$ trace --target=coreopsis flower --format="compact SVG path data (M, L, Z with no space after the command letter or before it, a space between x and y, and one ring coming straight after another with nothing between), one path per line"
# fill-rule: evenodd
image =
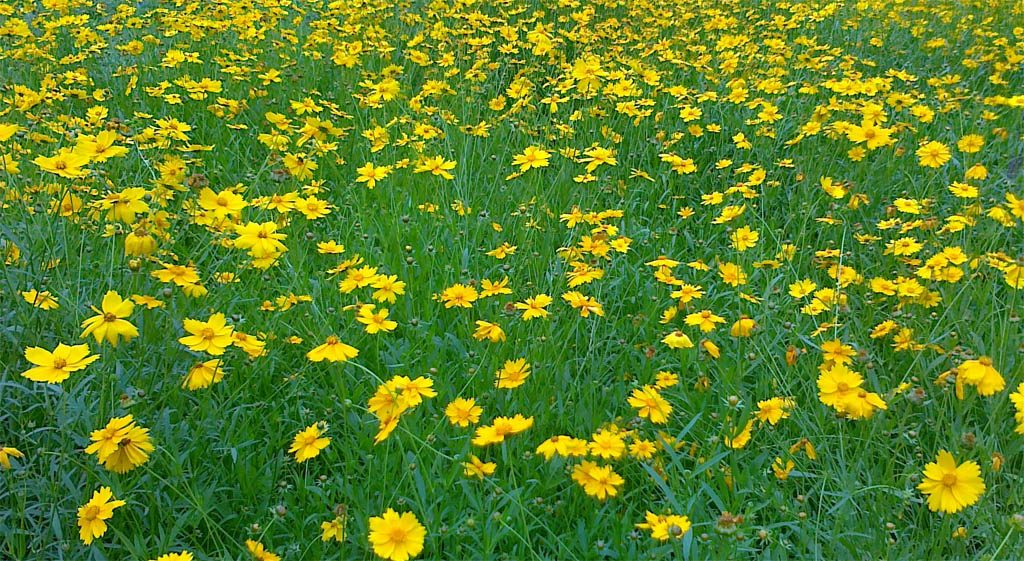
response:
M369 334L375 334L381 332L389 332L394 330L399 325L395 321L388 319L389 311L386 307L379 310L375 310L375 306L371 304L367 304L360 307L356 318L358 322L365 325L365 331Z
M251 556L258 561L280 561L281 557L269 551L262 543L247 538L246 543L246 547Z
M78 179L87 176L90 170L82 168L90 163L89 157L76 152L70 148L63 148L55 155L50 157L38 156L32 161L42 170L69 179Z
M595 497L600 500L617 495L619 487L626 481L614 471L611 466L600 466L593 462L585 460L574 468L571 478L582 486L587 495Z
M685 334L678 330L676 330L666 335L661 341L671 348L676 349L690 348L694 347L692 340Z
M24 300L28 303L38 308L45 310L51 310L59 308L59 303L58 298L54 296L48 291L44 291L40 292L33 289L28 291L22 291L21 294Z
M725 323L725 319L716 315L709 310L702 310L704 311L691 313L685 317L685 324L692 326L697 326L701 331L706 333L712 331L721 323Z
M288 153L283 157L282 162L290 175L299 181L303 181L312 177L312 172L316 170L319 166L314 159L303 153Z
M447 405L445 409L445 414L451 424L464 428L477 423L482 413L482 408L476 404L475 399L457 398Z
M521 386L530 375L530 364L523 358L513 360L506 360L503 366L496 373L496 387L503 389L512 389Z
M663 424L667 422L668 417L672 411L672 407L660 394L654 386L645 386L641 388L634 389L628 400L629 405L638 409L637 416L644 418L649 418L652 423L659 424Z
M986 487L981 475L980 467L975 461L968 461L958 465L953 457L948 451L942 450L937 454L936 461L926 465L923 471L924 479L917 487L928 499L928 506L931 511L941 511L947 513L955 513L968 506L973 505L984 492Z
M767 422L772 425L776 425L780 420L789 417L789 413L787 409L790 405L789 400L782 398L777 397L758 402L758 409L755 413L756 417L762 422Z
M293 442L288 452L295 455L296 461L300 463L317 456L321 451L329 445L330 439L322 436L323 431L320 424L314 424L301 431L294 437Z
M157 244L156 240L148 231L143 228L137 228L128 234L125 238L125 255L130 256L143 256L152 254L157 249Z
M208 388L213 384L221 381L224 375L223 362L217 358L202 362L198 362L192 366L182 382L182 387L192 390Z
M122 417L112 418L104 428L93 431L90 437L93 443L85 449L86 453L96 455L99 463L109 470L119 473L126 473L145 463L155 448L151 441L148 428L139 427L135 424L132 414Z
M605 148L596 146L587 149L583 152L585 157L578 159L582 163L587 163L586 172L591 173L599 166L604 164L611 166L617 165L617 161L612 150Z
M1003 390L1005 386L1005 380L997 370L993 367L991 357L983 356L975 360L964 361L957 369L957 383L976 386L979 395L988 396ZM958 391L958 395L962 396L962 391Z
M1014 431L1020 434L1024 434L1024 383L1022 383L1017 387L1016 392L1010 393L1010 398L1015 408L1015 422L1018 424Z
M663 542L672 539L679 539L689 531L691 527L691 523L688 517L672 514L658 515L646 510L645 517L645 522L635 524L636 528L649 531L652 538Z
M394 561L406 561L419 555L423 551L426 528L419 522L414 514L410 512L399 514L389 507L381 516L371 517L369 521L370 532L368 538L376 555L383 559Z
M397 300L397 296L405 294L405 289L406 283L397 279L397 275L378 274L371 285L375 290L371 296L375 300L379 302L386 302L394 304Z
M741 252L756 246L759 238L759 232L752 230L747 226L742 227L737 229L730 236L734 248Z
M51 352L39 347L30 347L25 349L25 356L28 361L36 366L22 373L24 377L32 381L56 384L61 383L69 377L70 373L82 370L100 357L96 355L91 355L88 345L82 345L68 346L61 343Z
M730 335L733 337L750 337L753 331L758 325L756 321L744 315L733 324L730 329Z
M467 308L471 308L473 304L478 298L478 293L473 287L460 284L456 284L443 290L441 294L440 298L446 308L458 307Z
M183 320L183 328L189 334L178 339L181 344L188 346L190 350L207 353L214 356L222 355L227 347L231 346L234 342L232 335L234 328L226 323L226 317L221 313L213 313L206 322L187 318Z
M345 529L347 521L346 516L338 516L333 519L334 520L321 522L321 527L322 532L321 537L321 541L326 542L332 539L338 542L343 542L346 536Z
M512 294L512 290L508 287L509 281L507 276L501 280L495 282L488 279L483 279L481 282L481 289L479 294L480 298L484 298L504 294Z
M724 441L727 446L734 449L740 449L745 447L750 441L752 437L752 431L754 424L753 418L746 423L742 429L737 430L733 428L730 436L724 437Z
M91 335L99 342L105 340L115 347L122 337L127 341L139 334L136 327L124 319L130 316L134 309L134 303L130 300L121 298L117 292L110 290L104 296L99 310L94 306L90 307L97 315L87 319L80 325L85 329L80 336L84 338Z
M497 466L494 462L484 462L475 455L471 454L469 457L469 461L463 462L464 472L463 472L466 477L475 477L479 479L483 479L488 476L492 475L495 471Z
M326 201L311 195L304 199L300 199L296 201L295 209L302 213L307 220L315 220L323 217L331 213L331 205Z
M240 195L229 189L225 189L219 192L215 192L207 186L200 191L199 206L204 209L211 212L215 218L234 217L239 215L248 205L247 201Z
M259 259L283 253L288 248L280 241L286 238L285 234L277 232L278 225L274 222L266 222L260 223L248 222L247 224L237 226L235 231L238 237L234 241L234 247L241 249L248 249L251 257Z
M9 458L23 458L25 454L16 448L12 447L2 446L0 449L0 467L7 469L11 469L12 465Z
M390 173L392 169L391 166L374 166L372 162L367 162L364 166L356 169L358 175L356 182L366 183L367 188L373 189L378 181L385 179Z
M155 559L150 561L193 561L194 555L187 551L183 551L178 553L170 553L162 555Z
M549 311L545 308L552 303L552 299L547 294L539 294L535 296L527 298L525 302L518 302L514 304L515 308L523 311L522 318L525 322L538 317L548 317Z
M505 333L500 324L488 322L483 320L477 320L476 325L477 327L473 334L473 337L478 340L482 340L486 339L495 343L507 340L506 339Z
M307 353L307 358L314 362L319 362L325 360L332 362L344 362L356 357L359 351L355 348L349 345L342 343L336 336L332 335L327 337L324 343L314 348Z
M451 180L455 177L448 171L455 168L457 163L454 161L449 161L440 156L430 158L425 158L420 161L414 169L414 173L420 173L429 172L434 175L440 176L447 180Z
M916 152L920 166L936 168L940 167L950 160L951 156L949 148L940 142L935 141L931 141L922 145Z
M523 172L533 168L547 167L549 164L550 153L537 146L528 146L522 154L518 154L513 157L513 165L520 167L520 171Z
M84 505L80 506L77 513L80 539L88 546L95 539L103 536L108 528L105 521L111 518L115 509L126 505L125 501L115 500L111 491L108 487L100 487L100 489L94 492L91 499Z
M591 440L588 444L588 451L593 456L605 459L619 459L626 453L626 445L622 434L614 430L608 430L602 429L591 435Z
M475 446L486 446L503 442L507 436L516 435L532 427L534 421L534 417L524 417L520 414L517 414L512 417L498 417L494 419L490 425L478 427L475 432L475 435L471 442Z
M787 480L791 471L795 468L795 463L791 460L783 461L781 457L776 457L772 465L773 474L778 480L783 481Z

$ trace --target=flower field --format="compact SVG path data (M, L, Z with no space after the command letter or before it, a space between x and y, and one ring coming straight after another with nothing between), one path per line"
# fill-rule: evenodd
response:
M1024 554L1024 6L1012 0L715 1L697 0L333 0L0 0L0 560L647 559L1015 559Z

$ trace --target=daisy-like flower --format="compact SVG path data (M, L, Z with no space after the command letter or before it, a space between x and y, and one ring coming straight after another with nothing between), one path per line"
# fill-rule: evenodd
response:
M226 319L223 313L214 313L205 322L186 318L183 322L184 330L190 334L179 338L179 342L189 347L190 350L207 353L216 356L222 355L227 347L231 346L235 342L232 333L234 328L226 324Z
M317 456L321 451L329 445L330 439L322 436L323 431L320 424L313 424L297 434L294 438L293 442L288 451L296 456L296 461L300 463Z
M98 462L109 470L119 473L126 473L145 463L155 448L151 441L148 428L139 427L135 424L132 414L122 417L112 418L104 428L92 432L90 437L93 443L85 449L85 453L97 455Z
M413 513L407 512L400 514L389 508L381 516L371 517L369 521L370 531L368 538L373 548L375 554L384 559L392 561L406 561L419 555L423 549L426 530Z
M122 299L116 291L108 291L104 296L99 310L94 306L90 308L98 315L86 319L82 324L84 330L80 337L93 336L98 343L105 340L115 347L123 336L126 341L139 335L136 327L125 319L130 316L134 309L134 303L128 299Z
M94 492L92 498L84 505L79 507L77 515L80 531L79 535L84 544L89 545L96 538L103 536L107 529L107 525L105 521L111 518L115 509L125 505L125 501L115 500L111 491L108 487L102 487Z
M36 366L22 373L24 377L32 381L58 384L69 378L71 372L80 371L99 358L99 355L90 355L89 345L82 345L68 346L61 343L51 352L39 347L30 347L25 350L25 356L28 361Z
M980 474L980 467L976 462L968 461L958 465L953 457L948 451L942 450L937 454L936 461L926 465L923 471L924 479L918 486L919 491L928 496L928 506L931 511L940 511L948 513L955 513L975 503L985 490L985 484Z

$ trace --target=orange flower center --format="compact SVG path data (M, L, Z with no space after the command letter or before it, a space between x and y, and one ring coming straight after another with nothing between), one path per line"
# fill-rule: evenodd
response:
M849 390L849 386L847 382L838 382L837 387L838 391L844 392Z
M953 473L948 473L943 476L942 481L943 485L950 487L954 486L957 481L957 476Z
M113 313L109 312L105 312L103 316L104 322L114 322L118 320L117 316Z
M62 358L56 358L53 363L53 367L56 369L63 369L67 364L67 363L66 359Z

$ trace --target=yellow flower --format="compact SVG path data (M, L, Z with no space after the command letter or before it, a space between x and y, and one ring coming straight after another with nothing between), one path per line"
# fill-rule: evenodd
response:
M752 230L747 226L742 227L737 229L731 234L731 238L734 248L741 252L756 246L759 238L759 232Z
M991 358L983 356L975 360L969 360L962 363L957 369L958 374L957 381L962 383L976 386L979 395L988 396L1003 390L1005 386L1005 380L997 370L993 367Z
M468 462L463 462L464 470L464 475L467 477L475 477L482 479L493 474L496 469L496 464L492 462L484 462L475 455L470 454Z
M387 177L390 173L392 168L389 166L383 166L375 167L373 163L367 162L364 166L356 169L358 176L355 182L364 182L369 189L373 189L377 182Z
M549 162L550 153L537 146L528 146L522 154L518 154L513 157L513 165L519 166L522 173L532 168L548 167Z
M423 549L426 530L413 513L407 512L400 514L389 508L380 517L371 517L369 521L370 532L368 538L376 555L384 559L392 561L406 561L419 555Z
M27 303L44 310L58 309L59 305L58 299L48 291L39 292L35 290L30 290L21 292L22 297Z
M246 543L247 551L258 561L280 561L281 557L267 550L263 544L247 538Z
M151 561L193 561L194 557L189 551L183 551L179 553L169 553L161 556Z
M478 340L482 340L487 339L492 342L496 343L506 340L506 336L504 331L498 323L493 323L482 320L477 320L476 322L477 328L473 334L473 337Z
M478 297L478 293L473 287L460 284L456 284L442 291L440 298L446 308L459 307L468 308L472 308L472 303L476 301Z
M226 319L223 313L215 313L210 316L206 322L185 318L183 322L184 330L190 334L177 339L182 344L188 346L190 350L207 353L216 356L222 355L227 347L231 346L234 342L232 335L234 328L226 324Z
M954 513L974 504L985 490L985 484L980 474L980 467L976 462L970 461L957 465L954 458L948 451L942 450L938 454L935 462L927 464L923 470L924 480L918 485L918 489L927 496L929 510Z
M678 330L676 330L665 336L661 341L671 348L677 349L686 348L692 348L694 345L690 338Z
M182 387L191 390L207 388L213 384L221 381L224 375L223 365L221 360L217 359L213 359L203 362L198 362L192 366L182 383Z
M343 542L346 536L345 532L346 518L342 516L338 516L333 521L325 521L321 523L321 528L322 532L321 539L324 543L333 539L339 542Z
M611 466L599 466L593 462L585 460L574 468L571 478L582 486L587 495L595 497L602 501L608 497L617 495L619 487L624 483L624 479L615 472Z
M292 444L288 451L290 453L295 453L296 461L300 463L317 456L321 451L329 445L330 439L326 437L321 437L323 433L319 424L314 424L301 431L295 436Z
M91 334L99 342L105 339L115 348L122 336L126 341L138 335L138 331L136 327L124 319L130 316L134 309L134 304L129 300L121 298L116 291L107 291L101 303L101 310L94 306L90 307L97 315L85 320L82 325L84 330L80 337L86 337Z
M346 344L340 342L336 336L332 335L326 338L324 343L309 351L306 356L310 360L314 362L319 362L325 360L332 362L343 362L356 357L359 354L357 349Z
M644 418L649 418L652 423L659 424L663 424L667 422L668 417L672 411L672 407L660 394L657 389L651 386L645 386L641 388L634 389L627 401L633 407L638 409L638 416Z
M389 309L383 308L378 311L374 310L375 306L371 304L367 304L360 307L356 317L357 321L365 325L365 331L369 334L375 334L381 332L389 332L394 330L399 325L395 321L388 319L389 313Z
M502 368L496 374L496 387L503 389L511 389L521 386L530 375L530 364L523 358L515 360L506 360Z
M24 377L32 381L59 384L68 378L71 372L82 370L100 357L96 355L89 355L90 349L87 345L68 346L60 343L52 353L40 347L32 347L25 349L25 356L28 361L37 366L22 373Z
M787 410L788 402L786 399L776 397L767 400L759 401L758 404L759 409L755 413L758 419L762 422L767 422L772 425L776 425L781 419L790 417Z
M652 539L656 539L660 541L666 541L670 539L679 539L688 532L691 527L691 523L688 517L684 516L669 514L663 515L657 515L649 511L646 511L644 523L639 523L635 524L636 528L650 531Z
M452 425L457 425L464 428L477 423L482 413L482 408L476 404L475 399L456 398L445 407L445 414Z
M94 492L91 499L84 505L79 508L77 513L80 530L80 539L87 545L91 544L94 539L100 537L106 532L107 528L105 521L111 518L115 509L125 505L123 500L115 500L109 487L100 487L100 489Z
M89 164L90 159L86 156L75 152L70 148L63 148L56 155L51 157L38 156L32 161L42 170L65 178L76 179L84 177L89 174L89 170L81 168Z
M236 232L238 236L234 241L234 247L241 249L248 249L251 256L258 259L280 254L287 249L281 241L287 236L281 233L277 233L277 224L273 222L256 223L250 222L245 225L236 227Z
M87 454L97 454L98 462L109 470L119 473L126 473L145 463L155 448L149 435L149 429L137 426L134 422L132 415L112 418L104 428L91 432L92 444L84 450Z
M916 152L921 166L936 168L940 167L946 163L952 158L949 149L943 144L936 141L931 141L922 145Z
M525 302L519 302L514 304L515 308L523 311L522 320L527 321L539 317L547 317L549 313L546 307L551 304L552 300L547 294L539 294L535 296L527 298Z
M498 417L493 420L491 425L483 426L476 429L474 437L471 442L475 446L486 446L503 442L506 436L518 434L532 427L534 421L533 417L524 417L520 414L517 414L512 417Z
M16 448L3 446L5 447L0 447L0 465L5 469L11 469L12 466L10 462L10 457L23 458L24 454Z
M451 180L455 177L448 171L456 167L456 161L448 161L439 155L435 157L422 159L418 165L414 168L414 173L430 172L434 175L442 176L444 179Z

